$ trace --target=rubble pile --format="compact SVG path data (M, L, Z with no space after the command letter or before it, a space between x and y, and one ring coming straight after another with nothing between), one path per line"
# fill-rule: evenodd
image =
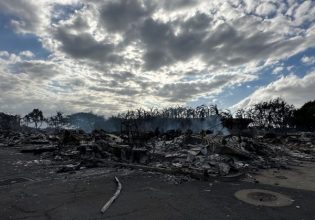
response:
M129 137L108 133L103 130L96 130L91 133L86 133L79 130L63 130L57 133L40 131L34 132L0 132L0 139L1 147L17 147L21 152L39 154L41 159L50 160L59 167L57 172L68 172L93 167L114 165L145 169L172 174L197 174L201 176L224 176L270 168L285 168L292 160L314 160L315 154L315 133L301 133L286 135L267 134L263 136L258 136L253 138L237 136L224 136L220 134L208 134L204 132L198 134L177 132L151 135L142 134L145 138L134 140Z
M152 156L158 158L156 161L159 167L165 167L188 168L191 170L202 171L212 175L225 175L242 171L246 171L255 169L277 167L285 166L288 159L288 155L282 146L277 146L270 144L265 144L262 140L245 138L244 137L240 139L234 136L229 136L227 137L215 135L208 135L203 137L200 135L190 135L192 136L182 135L170 141L154 140L151 144L154 148L150 152Z

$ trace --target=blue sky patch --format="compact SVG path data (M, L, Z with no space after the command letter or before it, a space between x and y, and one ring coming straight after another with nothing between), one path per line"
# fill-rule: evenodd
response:
M82 9L84 6L84 4L70 5L66 5L56 4L54 7L54 13L52 17L52 23L57 23L62 20L66 20L78 10Z
M13 53L18 54L19 52L28 50L32 52L38 59L45 59L49 56L50 52L43 48L42 44L37 36L32 34L20 34L16 33L11 29L10 25L10 21L12 17L1 14L0 15L0 51L6 51L10 53Z

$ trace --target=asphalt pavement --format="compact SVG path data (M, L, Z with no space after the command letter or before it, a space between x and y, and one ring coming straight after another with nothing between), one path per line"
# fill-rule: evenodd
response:
M121 219L213 219L217 220L226 219L244 220L248 219L263 220L279 219L288 220L315 220L315 192L311 191L268 185L258 184L241 181L231 182L223 182L215 181L209 182L192 180L179 184L175 184L167 180L165 175L156 173L108 168L100 168L80 171L74 174L55 174L55 168L46 161L39 161L38 156L19 154L17 149L0 149L0 219L27 219L68 220ZM293 200L292 205L283 207L268 207L251 205L237 199L233 194L242 189L262 189L269 190L286 195ZM100 213L101 208L114 193L116 189L115 176L119 177L123 188L119 197L104 214Z

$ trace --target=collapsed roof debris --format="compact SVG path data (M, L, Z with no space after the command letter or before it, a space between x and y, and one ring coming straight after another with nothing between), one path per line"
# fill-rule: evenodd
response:
M315 152L315 134L303 132L293 134L281 135L272 134L256 135L252 137L237 135L225 135L219 132L215 133L208 131L194 132L190 130L182 131L178 129L165 132L138 132L136 136L130 136L125 133L117 135L101 130L94 130L91 134L78 130L61 130L56 133L27 131L12 131L0 134L0 141L3 146L18 147L21 152L39 154L42 160L50 160L59 167L57 172L75 172L82 169L97 167L118 166L160 172L168 174L180 174L200 179L208 179L214 177L231 177L240 176L246 172L257 171L257 169L278 168L286 168L288 164L296 159L303 160L314 160Z

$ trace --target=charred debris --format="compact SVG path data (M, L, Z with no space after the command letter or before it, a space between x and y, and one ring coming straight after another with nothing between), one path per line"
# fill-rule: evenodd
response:
M275 99L268 102L259 103L246 110L238 110L234 116L228 111L221 111L215 106L201 106L194 108L175 107L161 110L153 109L146 111L141 109L114 116L106 120L102 117L89 113L79 113L65 117L60 111L54 116L45 119L42 112L37 108L23 118L16 116L0 113L0 147L7 147L16 148L23 153L30 153L37 154L42 160L49 161L57 167L55 172L72 172L95 167L120 167L178 175L201 179L219 178L226 179L238 178L247 173L254 172L260 169L277 168L287 168L289 164L296 163L301 160L314 161L315 151L315 102L308 102L298 110L281 99Z

